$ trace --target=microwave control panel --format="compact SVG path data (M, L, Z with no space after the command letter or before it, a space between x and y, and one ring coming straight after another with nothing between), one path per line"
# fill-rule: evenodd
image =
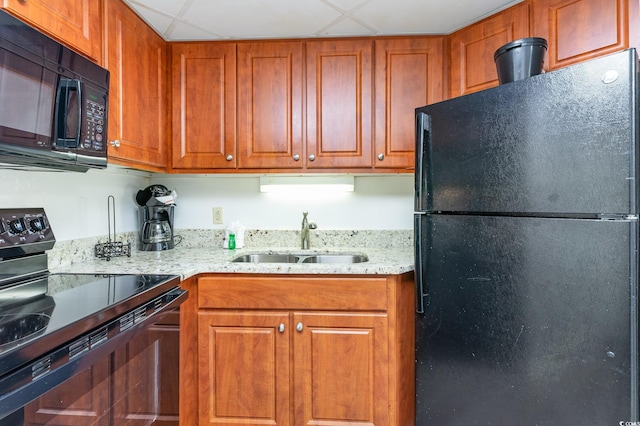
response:
M92 151L106 151L106 117L107 113L106 100L106 94L100 93L85 85L85 89L83 109L83 115L81 148Z

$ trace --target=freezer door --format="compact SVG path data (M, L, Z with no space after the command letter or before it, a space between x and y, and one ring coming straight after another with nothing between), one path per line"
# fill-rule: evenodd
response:
M416 166L416 208L423 211L502 213L582 216L601 213L636 214L636 184L638 125L637 74L635 49L619 53L461 97L417 109L416 158L421 160Z
M635 221L609 221L476 216L422 215L424 258L426 281L425 315L417 314L416 330L417 425L560 425L567 424L616 425L623 421L638 421L637 324L637 225Z

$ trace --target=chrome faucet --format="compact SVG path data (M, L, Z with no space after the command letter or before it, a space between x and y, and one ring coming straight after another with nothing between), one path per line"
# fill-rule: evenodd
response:
M318 228L315 222L309 222L307 216L309 212L303 212L303 216L301 232L301 249L310 249L309 240L309 230Z

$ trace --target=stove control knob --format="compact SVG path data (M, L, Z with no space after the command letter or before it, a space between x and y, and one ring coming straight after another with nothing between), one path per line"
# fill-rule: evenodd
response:
M44 221L42 217L37 217L39 218L32 219L29 224L32 232L42 232L45 228L46 227Z
M9 222L9 231L14 234L19 234L25 231L26 230L26 226L25 222L23 218L18 218L20 219L16 219Z

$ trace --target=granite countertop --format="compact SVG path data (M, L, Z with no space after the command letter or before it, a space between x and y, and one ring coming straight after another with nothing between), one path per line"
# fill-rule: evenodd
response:
M180 275L184 279L202 273L231 273L302 274L338 274L393 275L413 271L414 265L414 257L413 250L402 248L328 248L304 250L289 247L251 248L232 250L217 248L183 248L177 247L171 250L154 252L133 251L130 257L117 257L107 260L95 258L84 262L51 269L52 273L68 272L81 273L127 273L172 274ZM277 263L235 263L230 260L244 254L271 252L282 253L302 253L306 254L341 253L366 254L370 258L368 262L349 264L299 264Z
M154 252L137 250L137 233L121 233L116 241L128 242L132 248L130 257L115 257L108 261L94 256L94 244L106 242L101 239L78 240L57 242L53 250L48 251L49 269L52 273L62 272L107 274L122 273L176 274L185 279L201 273L333 274L392 275L414 271L413 230L351 231L313 230L311 237L311 250L300 250L300 231L274 230L248 230L244 236L244 248L229 250L222 248L224 230L182 229L178 231L180 242L171 250ZM316 254L335 253L366 254L370 260L362 263L344 264L235 263L230 260L241 255L267 252Z

